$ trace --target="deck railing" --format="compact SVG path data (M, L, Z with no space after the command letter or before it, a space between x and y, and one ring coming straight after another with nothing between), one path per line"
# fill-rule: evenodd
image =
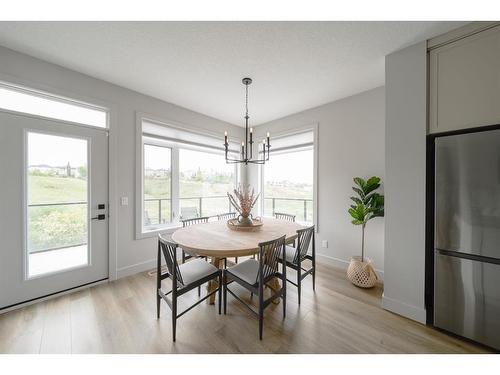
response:
M223 195L216 196L208 196L186 197L179 198L180 202L180 211L181 219L188 219L194 217L209 216L213 216L217 214L232 211L231 205L227 196ZM172 219L171 201L171 198L147 198L144 202L155 202L156 208L149 218L151 225L169 223ZM211 202L213 206L216 204L215 200L220 200L221 202L214 207L210 207ZM227 207L227 211L223 208Z
M312 222L313 204L313 199L294 198L270 197L268 198L264 198L265 205L264 206L264 212L274 215L275 212L287 213L289 214L296 215L296 219L300 221L308 222ZM266 202L271 204L271 207L268 208ZM270 208L271 212L268 212L269 208Z
M231 212L232 208L227 196L219 195L221 196L191 197L180 198L180 209L181 219L187 219L193 217L210 216L214 216L225 211L220 202L217 206L213 200L217 199L226 201L222 204L227 206L227 212ZM282 212L296 215L298 221L312 222L313 203L313 199L295 198L269 197L271 198L264 198L265 206L264 210L266 215L272 216L276 212ZM155 212L148 213L147 219L150 225L169 223L172 219L171 214L171 210L168 206L171 202L170 198L147 198L144 202L155 202L156 209L149 208ZM207 207L210 201L212 201L213 207ZM266 203L271 203L269 208ZM163 210L168 207L168 210Z

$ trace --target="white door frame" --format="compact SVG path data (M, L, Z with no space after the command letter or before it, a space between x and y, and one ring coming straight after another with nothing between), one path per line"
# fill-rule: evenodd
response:
M67 90L21 78L0 72L0 81L29 89L36 90L86 103L91 103L104 108L108 110L108 128L106 129L108 136L108 241L108 253L109 257L108 264L108 281L117 280L117 242L118 224L117 219L118 207L117 181L118 121L118 110L117 105L109 101L83 95ZM87 127L84 125L30 114L20 113L25 116L50 120L70 124L68 125ZM20 114L17 112L0 109L3 112Z

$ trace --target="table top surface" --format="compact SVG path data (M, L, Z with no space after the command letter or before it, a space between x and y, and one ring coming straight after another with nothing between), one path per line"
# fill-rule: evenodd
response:
M191 254L221 258L224 257L243 256L255 254L259 251L258 243L276 239L286 234L287 243L293 242L297 237L296 230L305 228L305 226L293 222L268 218L263 218L263 225L260 230L251 232L230 230L227 226L227 221L210 222L201 224L197 224L178 229L173 233L172 238L183 250Z

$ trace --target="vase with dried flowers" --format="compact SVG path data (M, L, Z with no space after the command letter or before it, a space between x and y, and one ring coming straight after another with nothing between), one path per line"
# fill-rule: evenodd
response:
M255 204L260 194L255 195L254 189L247 185L239 184L236 189L234 189L232 195L229 191L227 194L231 204L236 210L239 214L238 218L238 222L242 225L246 225L251 226L253 223L251 211Z

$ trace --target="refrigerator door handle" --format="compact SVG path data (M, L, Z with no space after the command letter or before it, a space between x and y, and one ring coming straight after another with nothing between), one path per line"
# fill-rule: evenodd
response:
M500 258L495 258L466 253L455 251L443 249L436 249L436 253L437 252L441 255L449 256L481 262L500 265Z

